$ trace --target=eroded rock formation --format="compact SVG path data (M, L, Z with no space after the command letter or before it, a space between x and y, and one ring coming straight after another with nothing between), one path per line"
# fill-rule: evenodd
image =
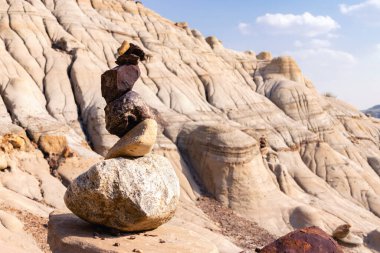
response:
M74 176L67 174L67 165L82 160L89 164L105 155L120 138L107 132L104 108L106 103L101 94L101 73L116 66L115 51L125 39L145 50L147 60L140 65L141 77L135 84L134 89L150 107L158 111L165 121L153 151L170 159L181 182L181 205L173 221L201 234L215 244L220 252L241 252L239 248L216 232L218 228L193 204L204 189L246 218L257 222L272 233L281 236L296 228L317 225L330 234L341 224L348 223L365 238L365 245L351 249L357 252L369 252L379 250L379 243L376 238L380 225L380 121L367 116L336 98L321 96L290 57L272 57L270 53L237 52L225 48L217 37L205 38L200 32L183 23L172 22L134 1L94 1L52 0L0 1L0 114L1 134L5 140L0 178L0 208L15 217L11 210L22 210L37 216L47 217L54 208L65 208L62 199L65 188L55 176L55 171L71 180ZM266 137L266 150L260 150L260 139ZM7 247L20 249L20 245L13 240ZM22 241L33 249L33 238ZM207 173L200 171L203 161L207 166ZM64 157L67 150L75 156ZM7 134L18 136L7 140ZM205 143L214 143L211 149ZM201 179L195 181L193 174ZM213 227L211 232L204 227ZM238 139L229 138L228 133ZM129 88L121 85L122 90Z

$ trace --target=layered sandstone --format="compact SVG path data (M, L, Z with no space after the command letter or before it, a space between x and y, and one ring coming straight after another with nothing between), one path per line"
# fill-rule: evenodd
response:
M45 217L55 208L64 208L63 199L64 187L54 175L67 175L67 164L71 161L100 159L120 138L107 132L104 109L107 103L102 97L100 84L102 72L114 67L117 49L125 39L139 46L147 53L147 61L140 63L141 78L133 87L148 105L157 110L164 121L154 151L170 159L181 182L181 206L174 221L209 238L221 252L237 252L242 251L224 237L205 228L218 229L194 204L196 197L207 192L246 218L257 222L272 233L281 236L296 228L317 225L330 234L342 223L350 223L354 232L360 232L367 245L351 249L357 252L380 251L376 237L380 226L380 121L366 115L336 98L321 96L291 57L272 57L270 53L238 52L225 48L217 37L206 38L187 24L168 20L141 4L130 1L17 0L9 1L0 0L0 118L2 141L2 168L0 172L0 208L6 206L26 211L34 215ZM20 250L20 245L13 241L8 247ZM262 137L267 141L263 150L259 144ZM65 154L68 149L74 156L68 159ZM25 240L31 249L36 243ZM9 134L20 137L9 138Z

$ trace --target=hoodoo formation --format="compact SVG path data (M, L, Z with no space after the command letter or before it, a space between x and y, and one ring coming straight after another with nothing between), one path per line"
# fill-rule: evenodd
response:
M205 37L185 22L165 19L139 2L124 0L93 0L85 1L63 0L0 1L0 252L34 252L178 252L233 253L275 249L284 240L295 238L305 245L326 240L323 249L360 253L380 252L380 121L333 97L321 95L291 56L275 56L268 52L239 52L225 48L216 36ZM215 199L220 203L219 218L209 214L214 207L204 196ZM350 226L347 234L340 231L345 224ZM274 242L263 236L269 234L278 239Z

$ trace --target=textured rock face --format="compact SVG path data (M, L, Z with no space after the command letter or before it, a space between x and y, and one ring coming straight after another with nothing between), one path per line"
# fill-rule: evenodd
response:
M268 61L272 60L272 54L270 52L266 51L262 52L261 52L257 55L257 59L259 60L263 60Z
M124 135L142 121L151 118L155 118L153 112L150 108L138 94L134 91L130 91L125 94L119 98L111 102L105 107L106 121L106 127L109 132L116 135L120 137L124 136Z
M62 154L68 148L68 144L66 138L63 136L57 136L43 135L39 138L39 142L38 144L42 151L48 154Z
M48 239L50 246L53 252L58 253L76 252L77 253L96 253L111 252L115 253L136 252L178 253L176 252L187 253L195 252L200 253L219 253L216 247L211 242L200 235L185 229L180 226L175 226L166 224L153 231L143 234L136 234L128 236L120 236L116 237L96 229L95 227L83 221L71 214L59 212L55 212L50 215ZM97 231L98 236L94 239L94 231ZM116 244L120 245L117 247L113 246Z
M158 130L156 121L152 119L146 119L140 123L131 130L116 143L109 151L106 156L106 159L114 158L119 157L138 157L143 156L151 152L156 141L157 137L157 132Z
M32 237L26 233L24 229L24 224L20 220L10 213L0 210L0 246L1 252L18 253L24 253L31 252L42 253L42 252L34 241Z
M252 168L259 170L258 165L264 167L261 156L259 153L256 140L238 129L221 125L215 124L214 125L204 126L191 125L185 126L179 135L178 144L188 160L196 171L200 180L208 192L228 206L241 206L250 207L255 205L255 187L249 187L249 183L244 180L253 180L254 174ZM240 196L239 201L232 196Z
M302 253L300 252L309 253L343 253L343 251L337 243L328 235L322 230L316 227L311 227L299 230L298 230L288 234L280 238L271 244L263 248L259 253L278 253L287 252Z
M261 72L262 72L265 79L282 79L282 78L293 81L301 83L305 82L302 73L300 69L294 60L290 57L278 57L271 60L271 62L264 68L263 68Z
M330 234L343 221L352 224L352 230L372 235L380 226L380 140L380 120L366 116L351 106L337 99L320 96L309 80L300 81L302 74L291 59L287 57L274 61L270 54L241 53L224 48L217 38L206 39L200 32L189 27L179 26L134 1L76 1L72 0L16 1L0 1L0 82L2 94L0 100L0 133L3 138L9 134L23 137L11 142L5 141L0 145L7 157L7 166L0 174L0 195L1 203L45 217L52 209L64 206L61 199L64 189L59 181L49 174L49 167L39 148L28 144L37 143L42 135L65 136L68 147L80 157L92 159L106 154L119 138L107 132L104 109L107 104L101 95L101 74L115 66L115 51L125 39L141 47L147 54L147 61L140 63L141 79L135 83L134 88L151 108L156 109L167 123L155 149L171 160L181 181L182 194L179 215L189 228L195 226L210 238L218 235L202 228L211 226L209 221L193 204L202 186L193 180L192 171L197 171L198 161L183 162L182 155L200 156L201 152L179 143L181 154L174 144L185 123L192 121L199 125L217 124L238 129L246 133L258 142L263 135L267 140L267 154L261 158L257 148L253 147L253 161L235 165L228 162L230 156L235 157L241 147L232 138L225 146L234 147L224 154L222 144L214 151L204 146L199 148L207 152L203 159L209 165L209 171L219 171L212 163L233 174L216 175L219 180L231 182L240 189L255 189L245 192L245 199L238 195L244 191L221 192L220 199L242 215L257 222L275 235L283 235L298 227L317 225ZM360 253L379 250L379 243L372 236L366 247L350 249ZM228 244L225 237L218 236L218 250L231 253L221 245ZM234 173L246 179L237 184L232 180ZM185 137L190 142L196 137ZM215 155L221 162L215 162ZM219 189L229 189L224 185Z
M154 229L172 218L177 207L179 196L179 186L178 179L170 163L166 158L156 155L151 155L133 160L121 159L112 159L96 164L86 172L75 179L71 185L69 186L65 195L65 202L68 208L75 214L81 218L92 223L114 228L124 231L138 231Z

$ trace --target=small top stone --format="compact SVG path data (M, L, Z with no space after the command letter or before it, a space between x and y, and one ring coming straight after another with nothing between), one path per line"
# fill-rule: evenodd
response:
M119 53L124 53L118 57L116 61L116 64L121 65L136 65L138 64L138 60L143 61L145 60L145 54L143 50L138 46L134 44L130 43L129 44L123 43L123 44L118 50Z
M120 56L124 54L130 47L130 46L129 42L125 40L125 42L124 40L122 44L118 49L118 53Z

